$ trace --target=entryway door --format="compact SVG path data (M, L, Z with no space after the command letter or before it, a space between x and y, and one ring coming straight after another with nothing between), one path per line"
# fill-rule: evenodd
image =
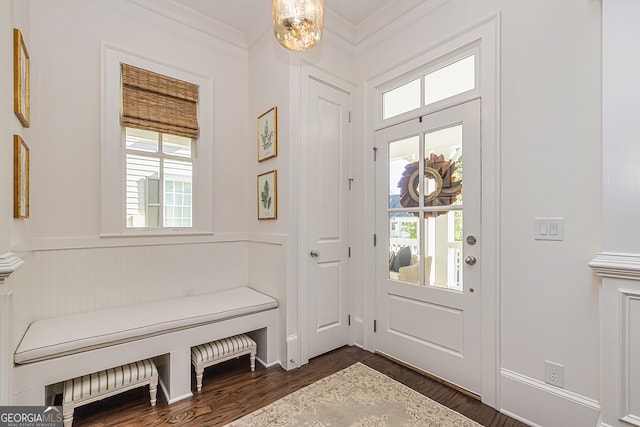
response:
M481 394L481 295L482 291L481 262L481 155L480 100L474 100L403 123L376 132L376 350L445 380L477 395Z
M314 78L308 78L308 123L309 127L308 150L308 172L308 187L306 197L308 201L308 238L309 246L306 250L308 259L308 288L307 311L299 314L307 317L308 357L311 358L347 344L348 340L349 218L349 193L350 189L349 174L349 93Z

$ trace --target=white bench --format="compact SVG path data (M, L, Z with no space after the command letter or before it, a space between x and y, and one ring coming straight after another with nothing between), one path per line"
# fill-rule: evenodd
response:
M200 392L202 388L203 373L205 368L246 354L250 354L250 367L251 371L255 370L256 343L250 337L244 334L234 336L199 345L191 349L191 362L195 369L197 387L197 391Z
M159 372L159 385L170 403L192 396L190 352L194 346L251 331L250 335L258 344L258 359L268 367L278 362L279 322L277 300L247 287L243 287L209 294L179 298L41 320L31 324L24 335L14 355L13 386L13 405L45 405L45 390L46 386L113 367L153 357Z

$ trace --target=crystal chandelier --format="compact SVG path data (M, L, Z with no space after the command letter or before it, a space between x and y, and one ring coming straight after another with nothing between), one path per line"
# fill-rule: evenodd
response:
M281 45L288 49L296 51L303 51L313 48L319 41L322 34L324 11L323 4L325 0L272 0L272 17L274 33L276 38Z

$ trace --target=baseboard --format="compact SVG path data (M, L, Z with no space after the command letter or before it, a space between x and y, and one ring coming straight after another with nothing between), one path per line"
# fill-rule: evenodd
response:
M193 396L192 392L187 393L181 396L175 397L177 398L171 399L169 397L170 395L161 378L159 378L158 383L159 386L163 393L166 400L168 404L172 404L176 402Z
M543 382L506 369L501 369L501 406L500 411L531 426L558 427L574 426L589 427L595 427L599 426L601 408L599 402L592 399L567 390L554 387Z

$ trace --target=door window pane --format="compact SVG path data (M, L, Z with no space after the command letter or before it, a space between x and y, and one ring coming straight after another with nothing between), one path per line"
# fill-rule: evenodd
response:
M420 258L421 249L421 234L420 219L417 212L396 212L389 215L389 278L395 280L407 282L417 285L421 283L421 279L422 270Z
M421 107L420 91L421 79L419 78L401 86L384 93L382 96L382 101L383 119L387 119Z
M389 180L388 184L389 192L389 209L413 207L418 206L417 202L409 205L408 201L411 196L406 188L403 191L403 178L409 181L419 168L419 135L389 143ZM417 175L414 178L416 186L420 181L415 179Z
M426 285L462 291L463 280L462 255L462 211L455 210L436 216L426 217L425 222L425 251L430 261L430 269L426 276Z
M444 99L467 91L475 88L475 55L472 55L425 75L424 95L425 101L425 106Z
M424 180L425 196L424 201L425 207L435 211L438 206L462 205L462 125L457 125L425 134L425 167Z

